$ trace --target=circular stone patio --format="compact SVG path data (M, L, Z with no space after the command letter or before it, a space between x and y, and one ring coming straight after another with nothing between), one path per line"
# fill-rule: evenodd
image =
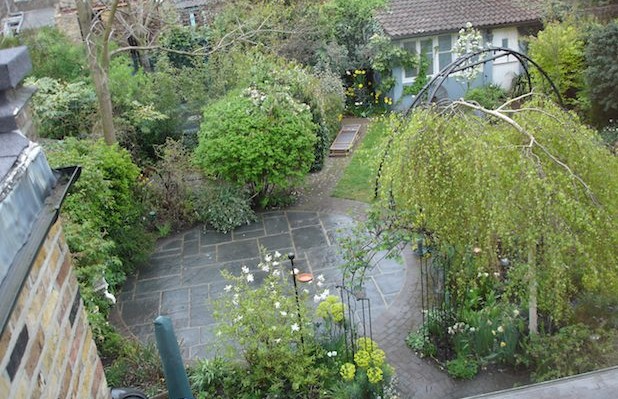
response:
M295 253L294 265L302 272L309 272L315 275L323 274L330 292L337 295L338 291L335 287L341 280L341 266L343 262L337 240L349 233L355 224L351 217L310 211L273 211L259 214L257 222L242 226L229 233L220 233L202 228L196 228L159 241L149 263L127 281L118 297L117 312L112 321L122 330L135 336L142 342L154 340L153 320L160 314L168 316L172 319L185 361L208 355L207 344L214 342L216 324L212 316L210 301L221 294L226 283L220 272L224 268L237 275L243 266L249 267L255 274L258 281L261 272L257 269L261 246L270 252ZM372 320L376 320L389 308L406 281L406 268L402 264L390 259L380 259L365 280L366 295L370 299Z

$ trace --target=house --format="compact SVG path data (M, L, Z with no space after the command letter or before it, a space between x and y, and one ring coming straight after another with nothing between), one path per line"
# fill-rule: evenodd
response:
M456 59L452 51L458 36L458 32L469 23L481 32L485 47L503 47L519 51L523 51L522 37L536 32L541 28L542 4L541 0L390 0L386 8L378 14L377 18L385 32L393 42L414 53L424 55L428 62L428 74L432 76ZM521 66L517 60L512 57L505 57L485 64L482 71L470 87L475 87L492 83L497 84L506 89L510 88L514 78L520 73ZM413 96L404 94L404 87L414 83L418 70L398 67L392 71L396 84L391 95L401 109L410 104ZM443 86L444 90L437 94L441 97L458 98L463 96L469 85L451 76Z

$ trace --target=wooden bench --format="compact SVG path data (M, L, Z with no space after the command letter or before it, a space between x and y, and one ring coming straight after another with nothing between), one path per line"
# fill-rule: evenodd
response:
M334 157L343 156L347 156L351 151L353 146L357 140L359 131L362 125L358 124L350 124L348 125L344 125L339 132L336 138L330 147L329 156Z

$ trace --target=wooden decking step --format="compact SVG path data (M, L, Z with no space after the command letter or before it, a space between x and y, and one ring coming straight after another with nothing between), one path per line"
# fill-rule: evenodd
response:
M330 147L329 156L333 157L342 156L347 156L351 151L353 146L358 138L358 134L360 130L361 126L360 124L350 124L342 126L342 127L337 136Z

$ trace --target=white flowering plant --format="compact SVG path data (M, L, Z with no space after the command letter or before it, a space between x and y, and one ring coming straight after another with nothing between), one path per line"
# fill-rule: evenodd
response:
M482 33L471 25L469 21L458 33L458 38L455 42L452 49L453 54L458 58L463 56L466 54L475 52L484 49ZM458 72L455 76L464 82L469 86L483 70L483 63ZM482 56L471 58L462 65L463 66L471 65L478 61L480 61Z
M322 384L320 376L327 372L316 364L316 359L327 356L324 350L314 344L312 321L308 306L309 296L303 289L298 289L298 303L292 282L292 272L283 256L277 252L273 255L264 254L261 261L255 269L245 266L236 274L225 271L221 272L228 282L221 297L213 302L215 318L220 324L216 333L220 343L227 343L227 355L232 359L242 358L250 371L242 382L251 388L258 397L265 397L283 392L304 392L316 389Z

